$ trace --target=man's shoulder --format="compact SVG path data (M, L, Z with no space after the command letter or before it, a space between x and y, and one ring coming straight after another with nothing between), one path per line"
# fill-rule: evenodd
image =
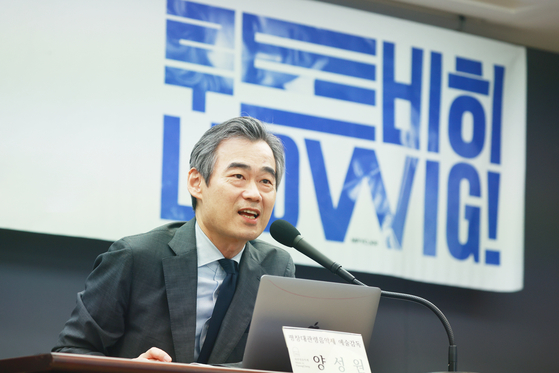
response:
M175 236L176 232L186 224L186 222L173 222L158 227L146 232L141 233L128 236L122 238L121 240L132 242L159 241L164 241L168 242Z
M173 222L158 227L146 232L124 237L117 241L112 245L111 250L116 250L124 248L131 249L136 252L148 251L153 253L159 248L167 250L169 249L169 243L179 234L184 235L188 235L187 231L189 222Z
M160 237L173 237L178 229L180 229L189 222L179 221L177 222L173 222L165 224L150 230L146 232L141 233L124 237L124 239L139 240Z
M288 262L292 261L291 256L286 250L282 248L259 239L248 241L252 247L251 254L260 261L265 261L271 259L280 262L284 261Z
M284 253L288 255L289 255L286 250L277 246L260 239L250 240L249 242L253 247L260 251L266 252L270 252L283 254Z

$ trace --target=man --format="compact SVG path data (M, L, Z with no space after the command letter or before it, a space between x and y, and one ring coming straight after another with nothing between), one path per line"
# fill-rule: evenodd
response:
M164 361L222 363L239 362L242 358L260 277L265 274L294 277L295 267L287 252L256 239L264 230L270 218L284 167L284 154L281 142L266 130L258 120L240 116L209 129L196 144L191 154L188 186L196 216L190 222L171 223L146 233L121 239L113 244L108 251L97 258L84 290L78 294L76 307L61 333L53 351L93 354ZM223 258L238 262L238 278L233 298L219 327L210 327L215 301L219 299L220 284L230 281L221 265ZM204 345L209 327L218 330L214 346Z

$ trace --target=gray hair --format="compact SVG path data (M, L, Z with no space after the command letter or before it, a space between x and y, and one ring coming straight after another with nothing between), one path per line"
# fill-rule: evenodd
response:
M276 172L276 189L278 188L285 168L285 161L284 148L279 138L267 131L263 123L257 119L246 116L233 118L215 126L206 131L194 147L190 156L190 168L194 168L199 171L208 186L210 181L216 161L216 150L222 141L231 138L242 138L247 139L253 142L260 141L265 141L271 149L275 160ZM193 209L196 209L196 198L191 196Z

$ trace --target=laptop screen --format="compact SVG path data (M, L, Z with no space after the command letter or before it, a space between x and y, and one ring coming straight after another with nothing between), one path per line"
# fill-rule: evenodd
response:
M282 326L307 327L361 334L367 349L370 341L381 293L380 288L275 276L265 275L261 278L243 360L243 368L279 371L292 371L287 349L282 330Z

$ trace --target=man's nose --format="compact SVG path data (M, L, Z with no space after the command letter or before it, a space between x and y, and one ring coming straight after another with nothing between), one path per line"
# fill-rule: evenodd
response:
M249 182L245 189L243 193L243 197L246 199L252 200L258 202L262 200L262 196L260 191L256 182Z

